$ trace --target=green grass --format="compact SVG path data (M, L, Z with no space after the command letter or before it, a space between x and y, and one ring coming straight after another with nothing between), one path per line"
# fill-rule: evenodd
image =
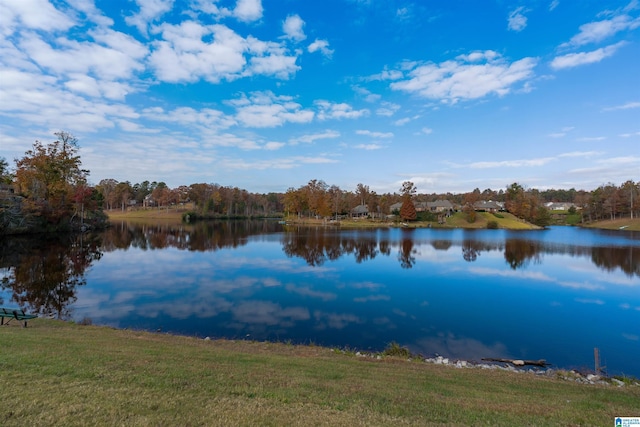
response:
M447 226L457 228L467 228L478 229L487 228L488 223L492 221L497 222L498 228L505 229L511 229L515 230L528 229L537 229L540 228L536 226L521 220L511 214L506 212L502 212L497 216L491 213L485 212L476 212L476 221L472 223L467 222L464 212L458 212L447 219Z
M628 218L621 219L600 221L594 222L584 226L590 228L595 228L617 230L622 227L626 231L640 231L640 218L636 218L632 219Z
M380 360L344 354L316 346L300 346L247 341L205 340L36 319L26 328L13 325L0 327L0 375L4 395L0 401L0 419L3 426L65 426L238 425L242 426L327 425L498 425L613 425L613 416L636 414L640 411L640 387L582 385L563 380L495 370L459 369L390 357Z

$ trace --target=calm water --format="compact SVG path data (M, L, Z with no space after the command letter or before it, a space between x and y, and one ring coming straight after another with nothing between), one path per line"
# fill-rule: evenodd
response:
M159 226L143 228L121 223L100 235L61 240L5 239L0 246L0 278L4 278L0 297L3 307L20 305L79 321L88 317L95 324L178 333L187 335L310 343L364 350L380 350L393 340L417 353L473 360L485 357L545 359L560 368L594 368L594 346L600 349L602 361L610 374L640 375L640 234L557 227L542 231L518 232L499 230L443 230L423 229L345 230L318 228L291 228L268 222L201 223L194 226Z

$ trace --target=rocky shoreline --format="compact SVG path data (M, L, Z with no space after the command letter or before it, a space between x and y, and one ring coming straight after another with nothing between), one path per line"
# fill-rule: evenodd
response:
M499 370L565 380L582 384L622 387L632 386L640 387L640 379L629 377L608 376L603 374L585 373L573 370L545 367L526 367L518 363L523 361L514 360L515 364L507 362L475 362L464 360L446 358L438 355L436 356L427 358L419 356L414 356L406 358L407 361L418 361L424 363L447 366L459 369L478 369ZM370 358L381 360L389 356L379 353L364 353L359 351L355 353L355 357ZM332 349L332 351L344 354L348 354L348 351Z

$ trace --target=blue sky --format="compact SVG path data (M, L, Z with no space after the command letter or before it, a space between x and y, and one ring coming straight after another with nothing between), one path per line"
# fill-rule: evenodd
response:
M199 182L236 186L255 192L283 192L315 178L351 191L361 182L380 193L399 191L402 181L413 180L420 193L501 189L515 181L528 187L593 189L603 183L640 179L640 2L597 0L493 1L295 0L0 0L0 155L11 162L29 149L35 140L50 142L55 131L68 130L79 139L84 167L91 171L90 181L96 185L101 179L165 181L170 187Z

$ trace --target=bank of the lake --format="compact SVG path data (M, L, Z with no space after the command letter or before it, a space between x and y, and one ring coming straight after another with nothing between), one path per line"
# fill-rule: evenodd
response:
M299 218L291 217L287 218L287 223L303 225L320 225L339 226L347 228L366 228L389 227L418 228L448 228L481 229L489 228L489 222L494 222L497 228L512 230L533 230L542 228L524 221L506 212L502 212L497 215L486 212L479 212L475 222L469 223L461 212L451 216L443 223L423 221L408 222L364 219L346 219L338 221L322 220L310 218ZM127 221L137 223L177 223L182 222L182 215L190 210L189 208L156 209L142 209L126 211L116 210L105 211L110 221ZM630 231L640 231L640 218L624 218L612 220L598 221L582 224L570 224L589 228Z
M588 385L547 376L498 370L458 368L390 357L367 358L320 347L245 341L211 340L82 325L36 318L26 329L17 325L1 326L2 346L0 353L4 392L0 404L0 417L4 426L43 425L57 426L92 425L474 425L612 425L615 416L639 414L640 386Z

